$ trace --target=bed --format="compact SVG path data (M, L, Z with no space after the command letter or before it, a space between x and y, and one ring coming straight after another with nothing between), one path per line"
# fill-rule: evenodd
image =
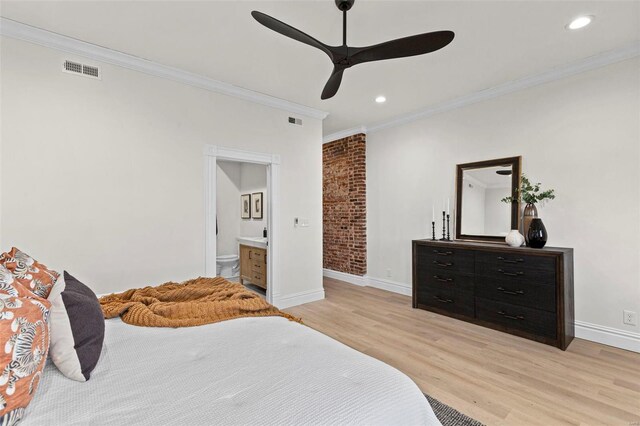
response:
M118 318L106 321L105 343L100 361L88 382L80 383L65 378L49 360L45 369L40 386L22 421L21 425L82 425L93 424L120 425L124 424L153 425L167 424L194 425L214 424L263 425L365 424L370 425L440 425L426 399L414 382L393 367L350 348L310 328L284 318L275 317L241 318L202 326L182 328L152 328L127 325Z

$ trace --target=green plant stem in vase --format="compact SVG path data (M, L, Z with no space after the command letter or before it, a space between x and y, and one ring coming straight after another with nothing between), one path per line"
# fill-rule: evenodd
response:
M555 199L555 189L543 190L541 188L541 183L532 184L524 173L521 175L521 183L520 188L516 189L514 196L504 197L501 201L510 204L514 202L522 202L526 203L523 214L523 234L525 237L526 244L529 245L528 232L531 223L533 219L538 217L538 213L536 205L538 203L544 204L543 203L550 200Z

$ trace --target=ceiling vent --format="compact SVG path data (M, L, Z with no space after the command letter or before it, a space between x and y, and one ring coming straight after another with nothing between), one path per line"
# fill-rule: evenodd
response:
M74 74L96 79L101 79L100 67L84 64L77 62L66 60L63 64L63 72Z
M301 125L302 125L302 120L300 118L288 117L288 121L290 124Z

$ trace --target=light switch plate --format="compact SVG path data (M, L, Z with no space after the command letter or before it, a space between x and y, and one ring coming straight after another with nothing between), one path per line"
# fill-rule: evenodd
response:
M297 217L295 218L294 219L294 227L309 227L309 219L307 218L301 218Z

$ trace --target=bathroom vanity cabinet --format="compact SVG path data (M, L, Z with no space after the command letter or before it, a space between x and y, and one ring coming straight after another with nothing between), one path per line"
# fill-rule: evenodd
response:
M243 285L246 281L267 290L267 250L265 249L240 244L239 248L240 248L240 281Z

